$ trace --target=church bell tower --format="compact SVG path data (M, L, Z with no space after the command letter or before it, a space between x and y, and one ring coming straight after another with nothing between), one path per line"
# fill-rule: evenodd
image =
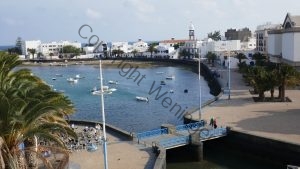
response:
M195 40L194 28L194 24L193 26L192 21L189 26L189 40Z

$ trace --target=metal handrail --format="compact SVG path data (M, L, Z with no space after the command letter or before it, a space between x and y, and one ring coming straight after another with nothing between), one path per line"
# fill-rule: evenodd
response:
M211 129L201 130L199 134L200 134L200 140L203 139L207 139L215 137L223 136L227 135L227 129L222 127L219 128L213 129Z
M201 129L199 128L204 127L205 123L202 119L200 122L192 123L181 125L176 126L176 131L190 130Z
M164 139L159 142L159 145L166 148L169 147L176 146L182 144L188 144L190 139L190 137L188 136L179 136L179 137Z
M139 133L137 133L137 138L140 140L144 138L156 136L164 134L168 134L168 129L166 128L162 128L164 129L159 129L148 131L143 132Z

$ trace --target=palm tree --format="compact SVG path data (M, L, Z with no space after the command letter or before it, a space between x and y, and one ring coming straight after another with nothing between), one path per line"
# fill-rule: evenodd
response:
M209 52L206 54L206 58L208 59L209 63L213 64L211 65L214 66L214 62L217 58L217 55L215 53Z
M51 88L39 78L31 74L30 70L24 69L13 71L21 63L16 55L9 55L4 53L0 53L0 136L4 141L6 149L1 149L1 153L11 158L3 158L5 162L5 165L10 165L11 160L21 156L19 145L25 142L25 147L30 153L26 153L27 163L31 168L36 168L36 150L31 146L35 144L35 141L34 137L45 139L54 143L59 147L66 150L66 146L60 138L60 134L66 134L76 138L76 135L69 126L65 119L70 114L74 112L74 108L70 100L61 94L51 90ZM20 159L18 162L18 166L22 166L24 165Z
M185 49L184 49L180 51L179 55L185 59L190 57L191 55L191 53Z
M135 48L132 52L134 56L135 57L138 52Z
M215 41L217 41L221 40L221 36L220 31L213 31L215 32L208 33L208 38L210 38L214 40Z
M242 61L242 59L247 59L246 55L242 53L238 53L236 57L239 61L240 64Z
M28 47L27 51L28 49L29 53L31 53L33 57L33 61L34 60L34 56L36 52L36 49L32 49L34 48L30 49Z
M258 52L254 54L253 54L252 58L256 61L256 65L263 66L264 64L267 60L267 56Z
M295 68L289 65L285 64L281 63L283 64L279 64L278 69L278 78L280 82L279 89L279 95L278 97L282 100L280 101L284 102L286 101L285 94L285 89L287 84L294 85L299 81L298 76L299 78L299 73L297 72Z
M52 53L49 54L51 60L53 59L51 58L55 55Z
M156 43L153 43L151 44L150 44L147 50L147 51L151 53L151 59L154 51L155 53L157 51L156 47L155 49Z
M265 68L260 66L257 66L250 69L248 78L251 86L253 87L255 91L257 91L259 95L259 99L264 102L265 96L264 92L269 90L271 89L270 84L267 83L269 79L268 73Z

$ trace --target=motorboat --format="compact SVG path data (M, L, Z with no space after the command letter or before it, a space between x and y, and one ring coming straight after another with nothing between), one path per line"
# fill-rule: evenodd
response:
M78 75L75 75L75 79L81 79L85 77L81 77L80 74L76 74Z
M166 82L165 81L161 81L161 85L166 85Z
M115 91L118 89L113 88L109 88L109 86L103 86L103 94L113 94L111 93ZM102 93L102 91L101 90L96 88L95 86L91 91L93 95L101 95Z
M52 78L52 80L56 80L56 78Z
M71 83L77 83L78 81L78 79L71 78L67 78L67 81Z
M112 91L103 91L103 94L101 90L95 90L97 91L93 91L92 94L92 95L96 95L107 94L112 94Z
M148 97L146 97L136 96L136 100L139 101L143 101L148 102L149 101Z
M164 74L164 72L156 72L156 74Z
M173 91L172 89L168 92L173 93L174 93L174 89Z
M176 77L173 75L169 76L167 76L166 79L171 80L172 80Z
M56 77L62 77L64 75L60 74L55 74Z
M118 81L115 81L111 80L107 82L110 84L118 84Z

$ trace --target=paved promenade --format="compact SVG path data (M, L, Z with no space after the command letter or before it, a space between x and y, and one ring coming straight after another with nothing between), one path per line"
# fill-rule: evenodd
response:
M151 148L147 148L132 141L122 141L116 136L110 135L108 132L107 136L108 140L107 148L108 152L108 165L109 169L120 169L124 168L129 169L152 169L154 165L156 157ZM104 169L103 149L101 144L96 152L89 152L86 150L72 151L70 155L70 169Z
M230 126L234 130L274 139L292 143L300 144L300 90L286 90L286 96L290 98L293 102L279 103L264 103L254 102L252 98L254 95L250 95L249 89L253 89L249 86L246 86L243 80L242 75L235 70L231 70L231 99L228 101L228 95L224 94L219 100L209 106L205 107L202 111L202 119L206 119L208 122L211 117L216 117L218 126ZM213 70L217 69L221 75L220 79L225 90L227 87L228 75L228 71L220 67L212 68ZM199 119L198 112L194 112L193 118ZM274 96L278 96L278 91L276 91ZM266 92L266 96L270 96L270 94Z

